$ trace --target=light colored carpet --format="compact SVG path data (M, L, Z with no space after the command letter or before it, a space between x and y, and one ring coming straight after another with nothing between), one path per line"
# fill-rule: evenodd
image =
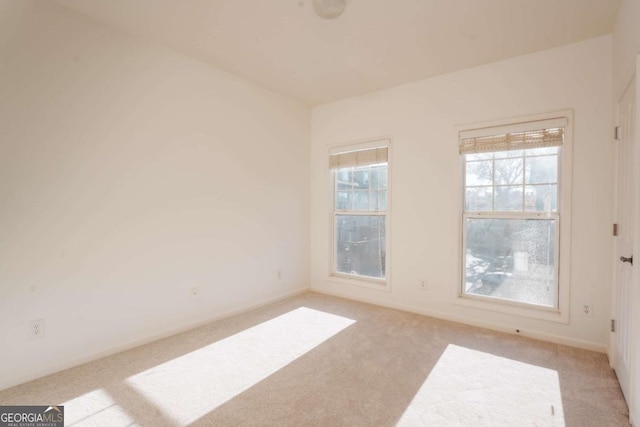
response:
M628 412L616 379L604 355L342 299L309 293L217 322L0 392L0 404L65 404L66 425L124 426L129 425L158 426L208 425L225 426L420 426L628 426Z
M446 349L422 386L401 418L399 425L408 427L419 425L431 426L444 425L469 426L484 425L495 425L518 426L526 424L534 426L565 426L559 378L556 371L451 344Z

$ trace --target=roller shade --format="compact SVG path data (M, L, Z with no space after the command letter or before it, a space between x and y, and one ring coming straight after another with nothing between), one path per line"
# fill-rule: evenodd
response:
M545 147L562 146L564 139L564 131L567 124L567 118L553 119L501 126L467 130L459 133L459 154L466 154L488 152L517 150Z
M332 154L329 157L329 161L330 169L337 169L342 168L364 166L389 162L388 161L388 147L378 147Z

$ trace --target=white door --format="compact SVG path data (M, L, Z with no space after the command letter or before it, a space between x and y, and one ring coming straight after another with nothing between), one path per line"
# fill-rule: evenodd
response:
M615 333L613 341L613 354L615 370L622 390L628 403L631 404L632 347L633 343L632 338L633 267L632 256L635 228L635 204L636 192L634 175L635 171L634 159L635 131L635 77L618 104L617 177L616 211L617 221L614 296L614 307ZM635 263L640 263L640 258Z

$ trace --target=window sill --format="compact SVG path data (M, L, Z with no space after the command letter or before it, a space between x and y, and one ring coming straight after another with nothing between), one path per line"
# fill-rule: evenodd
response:
M327 278L328 281L360 287L379 291L390 292L390 285L388 279L384 281L370 280L366 278L356 278L339 275L331 274Z
M528 306L514 302L477 297L466 295L459 295L454 299L453 303L457 305L497 312L507 314L536 319L565 324L569 324L569 317L566 311L562 313L560 310L553 308L538 307Z

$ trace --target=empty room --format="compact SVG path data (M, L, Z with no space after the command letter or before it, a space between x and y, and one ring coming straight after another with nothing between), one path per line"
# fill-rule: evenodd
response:
M640 274L632 256L640 251L640 89L640 0L0 0L0 427L103 426L640 426Z

